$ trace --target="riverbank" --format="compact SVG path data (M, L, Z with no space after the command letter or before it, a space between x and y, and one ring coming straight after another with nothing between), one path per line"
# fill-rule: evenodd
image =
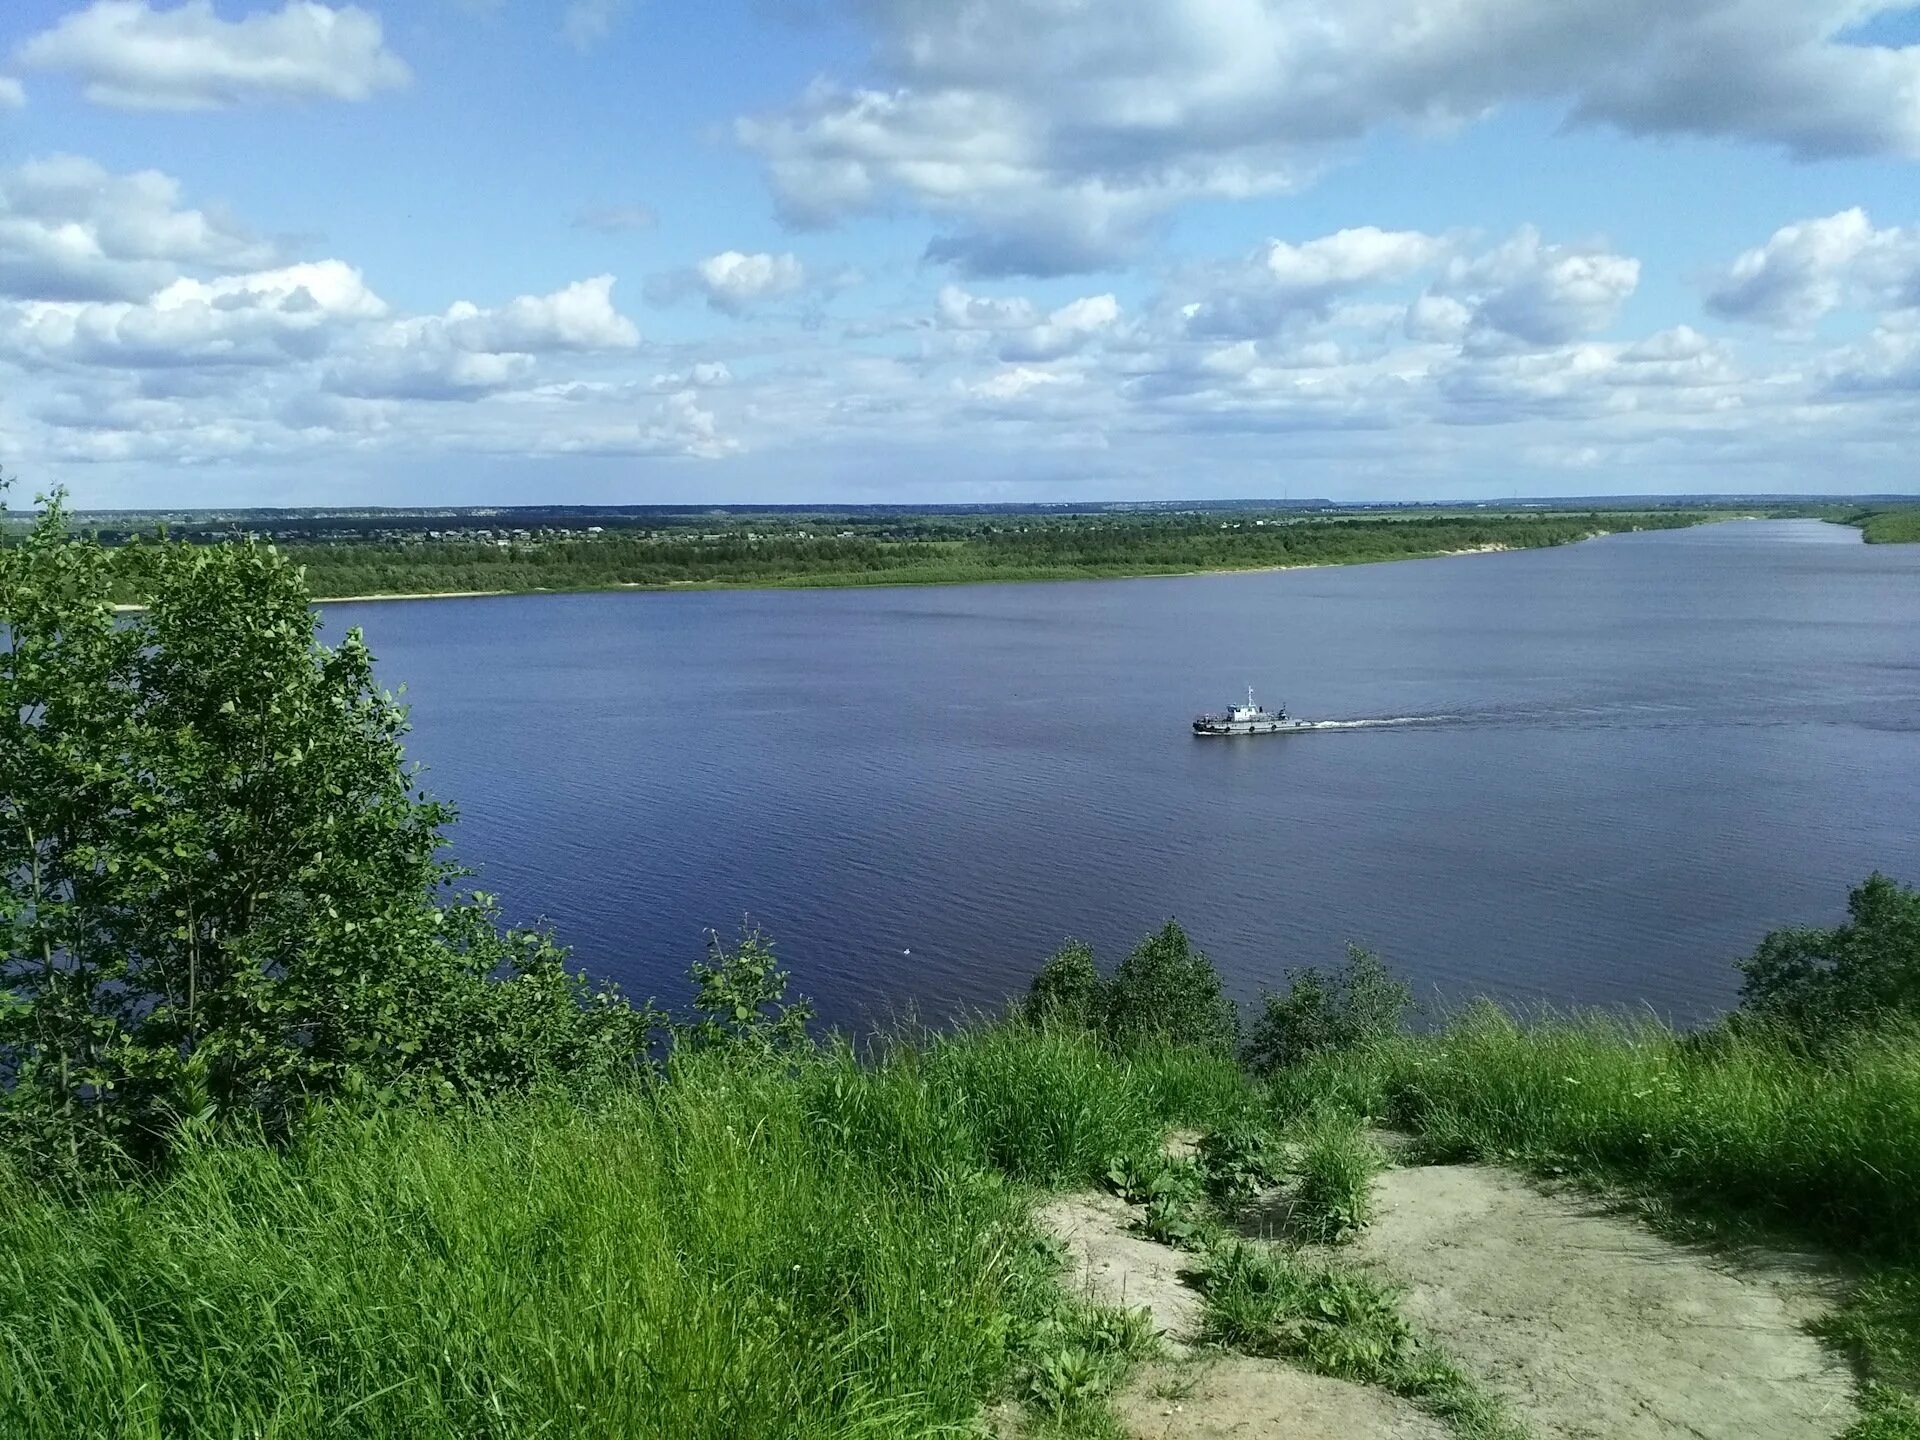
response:
M1875 544L1920 543L1920 508L1899 509L1864 513L1850 518L1845 522L1861 530L1866 543Z
M1535 545L1492 540L1464 546L1275 563L1225 563L1197 568L1145 564L1116 565L1004 566L983 573L978 567L919 566L877 571L848 571L738 579L671 580L656 582L609 581L605 583L411 591L389 590L342 594L314 593L313 604L324 605L424 600L491 598L513 595L640 593L839 588L897 588L1129 579L1164 579L1263 573L1486 554L1578 543L1623 531L1602 529ZM122 613L135 613L145 608L136 602L120 602L113 608ZM1713 523L1720 516L1694 518L1689 523Z
M905 515L832 533L814 521L727 522L707 531L689 527L611 532L590 537L528 533L482 543L457 536L288 544L282 552L303 570L310 593L321 599L660 589L803 588L1149 577L1431 557L1492 547L1523 549L1574 543L1593 534L1697 524L1721 512L1648 510L1615 512L1395 513L1354 516L1245 515L1222 521L1203 514L1066 515L1009 522L1005 516ZM138 603L137 592L116 597Z

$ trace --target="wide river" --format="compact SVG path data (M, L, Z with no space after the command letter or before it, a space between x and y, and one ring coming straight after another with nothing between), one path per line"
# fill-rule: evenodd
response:
M547 918L584 968L678 1005L707 928L731 935L751 915L829 1020L852 1023L914 1009L927 1020L1002 1001L1068 935L1088 938L1107 963L1171 915L1187 926L1245 1000L1297 965L1337 961L1349 939L1379 950L1430 1003L1488 993L1514 1001L1649 1008L1683 1022L1714 1015L1736 998L1735 960L1773 926L1838 920L1847 886L1876 868L1920 882L1920 546L1864 546L1853 529L1789 520L1613 537L1561 549L1270 573L1050 584L489 598L327 607L326 634L363 626L389 683L405 683L430 788L460 807L453 851L517 919ZM1197 740L1191 714L1230 703L1248 687L1304 717L1376 722L1294 736Z

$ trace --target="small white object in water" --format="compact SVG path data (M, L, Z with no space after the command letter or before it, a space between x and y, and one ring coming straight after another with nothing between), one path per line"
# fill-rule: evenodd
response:
M912 953L910 947L902 950L902 955L909 955Z

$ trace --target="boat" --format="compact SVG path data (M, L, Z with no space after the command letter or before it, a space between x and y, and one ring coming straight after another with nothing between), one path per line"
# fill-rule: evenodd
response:
M1273 712L1257 704L1250 686L1245 705L1235 704L1227 712L1201 714L1193 720L1193 733L1198 736L1231 736L1279 733L1310 728L1309 722L1291 719L1283 705Z

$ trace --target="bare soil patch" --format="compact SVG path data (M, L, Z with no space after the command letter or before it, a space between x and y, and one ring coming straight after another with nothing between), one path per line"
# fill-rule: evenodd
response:
M1283 1362L1226 1354L1194 1356L1205 1303L1185 1278L1193 1257L1131 1231L1137 1212L1117 1196L1082 1193L1049 1200L1036 1211L1039 1223L1069 1248L1072 1268L1063 1281L1070 1293L1099 1304L1146 1308L1175 1362L1141 1366L1115 1400L1114 1410L1135 1440L1224 1440L1228 1437L1269 1437L1273 1440L1442 1440L1447 1432L1403 1400L1377 1389L1307 1373Z
M1347 1253L1407 1287L1403 1313L1511 1403L1518 1418L1544 1440L1831 1440L1856 1419L1853 1379L1846 1365L1805 1329L1836 1298L1836 1281L1809 1260L1781 1255L1718 1256L1667 1241L1589 1197L1569 1191L1546 1193L1514 1173L1486 1167L1449 1165L1389 1170L1377 1182L1377 1218Z
M1040 1206L1036 1216L1039 1224L1069 1248L1072 1267L1063 1282L1070 1294L1097 1304L1149 1310L1155 1330L1175 1354L1185 1354L1198 1337L1204 1305L1201 1297L1181 1276L1193 1261L1183 1252L1132 1232L1135 1211L1116 1196L1092 1193L1057 1197Z
M1387 1392L1301 1371L1281 1363L1225 1354L1184 1363L1144 1365L1114 1401L1114 1409L1129 1434L1139 1440L1341 1440L1446 1440L1447 1428Z

